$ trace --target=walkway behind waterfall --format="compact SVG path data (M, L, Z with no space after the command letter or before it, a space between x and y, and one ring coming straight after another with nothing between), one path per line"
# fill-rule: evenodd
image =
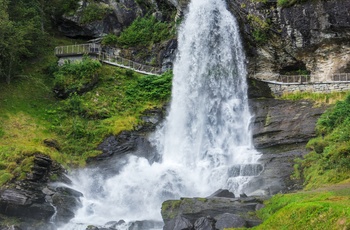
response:
M116 66L134 71L142 74L151 75L161 75L162 73L161 68L142 64L122 57L116 54L119 52L115 49L109 48L107 52L103 52L100 44L92 43L83 44L64 46L60 46L55 48L55 56L62 58L77 57L85 55L94 56L102 62L111 65ZM282 75L274 73L259 73L264 76L259 76L252 74L248 77L261 81L274 84L276 83L283 84L303 84L324 82L328 83L343 82L350 82L350 73L336 73L325 76L311 75Z
M94 56L102 62L111 65L116 66L134 71L142 74L151 75L158 75L162 74L161 68L156 67L142 64L116 55L116 49L111 49L107 52L102 52L101 45L99 44L92 43L88 44L84 44L65 46L60 46L55 48L55 55L60 58L64 58L77 56L81 56L85 55Z

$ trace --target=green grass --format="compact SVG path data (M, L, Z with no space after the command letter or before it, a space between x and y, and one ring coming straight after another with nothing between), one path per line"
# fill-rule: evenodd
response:
M33 60L22 75L17 77L11 84L0 83L0 186L14 179L24 179L27 173L31 171L35 154L44 154L49 156L54 160L67 167L84 166L87 158L100 153L95 147L108 135L117 134L124 130L131 130L140 123L139 116L147 109L161 106L170 98L171 82L171 73L167 73L161 77L140 75L135 73L131 74L122 69L108 66L101 67L98 71L99 79L96 86L91 91L81 95L73 94L64 100L58 100L54 95L52 90L55 82L54 76L57 71L57 60L53 54L54 47L60 45L67 45L77 43L68 39L59 39L55 38L42 56L36 60ZM60 150L47 146L43 142L46 138L58 141ZM90 75L86 75L72 79L78 83L81 78L85 80Z
M305 229L349 229L350 225L350 195L349 184L338 190L334 190L330 187L322 191L302 192L291 194L276 195L266 202L265 203L266 207L258 211L258 215L265 221L262 224L252 229L286 229L290 230Z
M312 94L302 94L297 95L297 99L313 98L313 100L324 103L328 103L339 98L345 99L337 102L320 117L317 124L317 131L319 136L309 141L306 147L312 151L300 159L296 159L294 178L304 178L305 191L291 194L283 194L275 195L264 204L267 206L258 212L259 217L265 222L254 229L288 229L292 230L303 229L350 229L350 126L350 98L349 94L339 94L335 93L330 95Z
M292 93L286 93L281 96L280 99L289 100L310 100L316 103L316 105L327 104L335 104L337 101L342 100L346 97L347 93L348 92L341 92L323 93L303 92L296 92Z
M309 154L305 155L303 159L296 160L300 166L299 170L305 181L305 189L317 188L326 184L333 184L341 181L350 178L350 95L346 94L345 100L339 101L325 112L319 119L317 123L316 130L319 136L309 141L306 147L310 150Z
M291 178L304 180L304 191L288 194L279 194L274 196L265 202L265 207L258 211L258 215L264 223L252 229L287 230L342 229L350 229L350 117L350 93L344 93L318 94L310 93L293 93L295 94L284 95L282 99L289 99L296 100L307 99L312 100L320 104L333 104L319 119L317 125L317 132L319 136L309 141L306 147L310 150L310 153L306 154L303 159L296 159L294 167L296 171Z

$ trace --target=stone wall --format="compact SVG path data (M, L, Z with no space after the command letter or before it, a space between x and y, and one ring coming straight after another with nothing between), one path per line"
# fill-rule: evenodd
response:
M310 83L301 83L303 84L295 83L296 84L288 83L290 84L274 82L269 82L268 85L274 95L279 96L283 94L283 93L304 92L328 93L333 92L339 92L346 91L350 90L350 82L338 82Z

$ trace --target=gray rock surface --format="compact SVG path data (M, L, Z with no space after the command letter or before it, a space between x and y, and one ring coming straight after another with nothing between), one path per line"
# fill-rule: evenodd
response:
M161 20L168 20L171 14L169 11L175 11L175 7L169 2L161 0L145 0L141 1L131 0L116 1L114 0L94 1L94 4L101 8L106 9L103 16L87 22L82 20L85 11L92 3L86 0L80 1L80 6L73 15L63 15L55 20L59 30L65 35L69 37L74 37L97 38L110 33L119 35L122 30L128 26L138 17L148 15L153 13Z
M195 221L194 225L194 229L197 230L216 230L215 225L216 220L213 218L209 216L205 217L201 217Z
M218 190L209 196L208 198L221 197L231 198L235 198L235 195L233 193L226 189L220 189Z
M241 217L238 215L227 213L225 213L221 215L217 217L216 216L217 221L215 225L216 229L222 230L226 228L233 228L231 227L238 228L245 227L247 224L245 220Z
M176 216L176 217L166 222L163 228L163 230L192 230L193 228L193 224L187 219L181 216Z
M52 217L56 214L57 219L65 222L75 216L73 212L80 204L79 198L82 194L69 188L53 187L49 185L51 176L54 175L61 181L69 182L69 181L64 174L65 172L63 168L48 157L39 153L35 155L33 169L32 170L23 181L16 181L12 187L3 187L0 191L0 213L10 217L15 217L20 219L20 224L12 226L14 229L31 230L52 230L56 228L50 222ZM0 219L0 230L3 227ZM58 212L56 213L54 206L55 205ZM65 212L59 212L64 208ZM58 200L64 201L66 202L57 202ZM71 216L67 217L68 213Z
M251 99L249 102L252 114L254 114L253 132L254 144L256 148L265 148L275 146L287 145L307 142L310 139L316 136L315 129L316 122L320 115L325 111L327 107L321 106L316 107L311 101L292 101L272 99Z
M249 62L248 64L250 73L266 79L273 79L273 76L266 75L266 73L282 73L290 71L306 70L315 75L319 81L323 81L327 80L327 75L338 72L348 72L350 69L350 41L349 37L350 31L350 19L349 14L350 2L342 0L332 0L324 1L320 0L312 1L308 1L288 7L281 7L277 5L277 1L255 2L244 0L229 0L228 5L239 21L243 38L248 55ZM260 36L264 41L260 42L255 39L257 31L266 36L265 40ZM263 29L260 25L264 25Z
M163 202L162 207L162 216L165 223L164 230L177 229L191 229L191 225L195 229L215 229L215 223L221 226L225 225L229 225L229 217L231 217L231 223L235 224L228 227L233 227L243 225L247 227L251 227L260 223L260 221L255 215L248 215L255 211L261 204L266 197L248 197L244 198L181 198L181 200L172 200ZM175 226L179 226L176 229Z

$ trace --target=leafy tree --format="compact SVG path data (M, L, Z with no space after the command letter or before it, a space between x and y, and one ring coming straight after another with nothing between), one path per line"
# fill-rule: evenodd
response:
M11 21L7 10L9 2L8 0L0 0L0 78L6 80L9 84L15 71L21 62L20 58L28 53L26 46L29 42L25 37L25 32L20 28L16 27L16 24L12 21Z

